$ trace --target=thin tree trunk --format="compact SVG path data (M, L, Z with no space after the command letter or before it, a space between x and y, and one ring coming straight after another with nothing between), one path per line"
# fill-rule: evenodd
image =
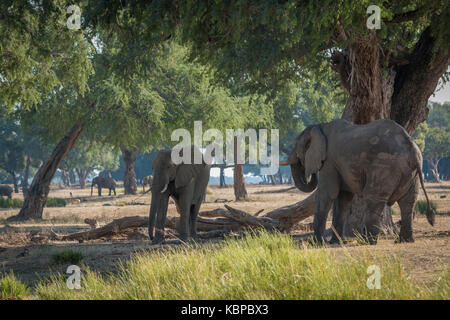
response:
M237 147L237 139L235 136L234 141L234 162L235 162L233 178L234 178L234 188L235 200L238 201L247 200L248 198L247 189L246 191L245 182L243 168L242 164L237 164L239 157L238 152L240 152Z
M137 194L137 184L136 177L134 169L134 164L136 160L136 150L129 150L121 147L122 155L125 167L124 174L124 184L125 194L133 194L133 195Z
M68 175L71 186L72 185L76 183L76 177L73 169L71 169L70 171L69 169Z
M23 180L22 183L22 190L24 197L26 197L26 193L27 195L29 185L28 184L29 175L29 171L31 163L31 158L28 154L26 158L26 163Z
M225 168L224 167L220 167L220 188L226 187L225 178L224 172Z
M15 193L19 193L19 189L16 175L14 171L11 171L10 173L12 177L13 181L14 191Z
M82 188L83 190L86 186L86 178L89 170L87 169L76 169L76 170L78 177L81 190Z
M74 146L84 126L81 122L77 122L66 136L62 138L53 151L50 157L40 168L34 178L29 189L29 191L23 206L18 215L10 218L12 220L38 219L42 219L43 209L46 203L50 188L50 184L59 165Z
M439 159L435 159L435 158L433 159L428 159L428 162L430 166L430 170L432 175L432 182L436 182L439 183L441 182L438 169Z

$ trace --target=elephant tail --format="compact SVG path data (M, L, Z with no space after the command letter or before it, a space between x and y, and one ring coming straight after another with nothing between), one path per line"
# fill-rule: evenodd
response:
M422 171L420 167L419 168L417 171L417 175L419 176L421 186L424 192L427 202L427 208L426 215L427 219L431 226L434 226L435 220L435 210L431 207L429 199L425 188L423 179L422 175Z

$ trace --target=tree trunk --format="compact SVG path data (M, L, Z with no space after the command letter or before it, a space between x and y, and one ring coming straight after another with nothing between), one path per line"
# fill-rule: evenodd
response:
M77 122L71 129L69 133L57 144L50 157L39 169L32 182L23 206L18 215L10 218L12 220L38 219L42 219L43 209L46 203L50 188L51 181L60 163L75 145L76 141L83 129L84 125L81 123Z
M19 193L19 189L16 175L14 171L11 171L10 173L12 177L14 189L14 193Z
M72 185L76 183L76 177L73 169L71 169L70 171L69 169L68 175L71 186Z
M441 182L438 169L439 159L433 158L435 159L428 159L428 162L430 166L430 170L432 175L432 180L430 181L439 183Z
M238 161L239 157L238 152L240 152L237 147L237 139L235 136L234 141L234 163L235 161L233 178L234 180L234 188L235 200L238 201L247 200L248 196L245 185L245 180L244 175L243 168L242 164L238 164Z
M82 188L83 190L86 186L86 178L88 174L89 170L87 169L76 169L76 170L78 177L81 190Z
M224 172L225 168L224 167L220 167L220 188L226 187L225 178Z
M134 169L134 163L136 160L136 150L129 150L121 147L122 155L125 167L124 176L124 184L125 194L130 194L134 195L137 194L137 184L136 177Z
M26 196L28 191L28 187L29 171L31 163L31 158L28 154L26 158L26 163L23 180L22 183L22 191L25 198Z

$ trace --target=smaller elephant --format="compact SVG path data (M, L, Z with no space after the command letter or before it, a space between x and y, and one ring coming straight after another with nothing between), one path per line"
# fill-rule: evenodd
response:
M143 191L144 193L145 191L145 186L147 186L147 185L151 188L153 180L153 176L151 175L147 175L149 176L144 177L142 181Z
M114 191L114 195L116 195L116 183L114 179L110 177L105 177L97 176L92 180L91 191L91 197L93 193L93 188L96 184L97 185L98 191L98 196L101 196L101 189L104 188L108 188L109 190L109 195L111 195L111 191Z
M0 185L0 196L6 196L10 199L12 199L12 193L13 191L12 187L11 187L7 185Z

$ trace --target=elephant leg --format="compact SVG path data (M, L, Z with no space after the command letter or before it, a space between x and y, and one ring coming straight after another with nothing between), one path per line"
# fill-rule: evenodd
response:
M116 195L116 191L114 187L113 189L115 197Z
M159 211L157 213L157 217L155 235L152 244L156 244L160 243L164 241L165 227L167 213L169 196L168 194L164 194L166 195L161 195L159 207Z
M180 216L179 234L179 238L183 241L187 241L189 237L190 233L190 215L192 199L192 190L187 190L182 194L180 195L179 200L179 206L181 217ZM185 189L189 189L188 187Z
M202 203L196 203L196 204L191 206L190 221L190 235L195 239L197 239L198 238L197 233L197 219L201 204Z
M109 188L109 196L111 196L111 188Z
M365 223L366 229L366 238L370 245L377 245L378 236L380 231L380 224L382 217L383 210L386 205L387 201L382 199L377 199L373 197L365 197L366 203L366 219Z
M315 210L313 223L314 231L314 240L318 242L326 242L324 236L328 214L331 208L333 201L327 194L321 194L319 190L316 199L315 206Z
M411 187L407 194L397 201L401 211L401 225L399 238L399 242L414 242L412 224L412 219L413 215L414 205L417 199L419 190L418 185L416 180Z
M343 232L345 221L350 211L351 205L352 200L354 195L350 192L340 191L338 198L334 201L333 210L333 219L332 224L335 230L332 235L330 243L340 243L339 236L342 240Z
M101 196L101 188L102 187L98 186L98 196Z

